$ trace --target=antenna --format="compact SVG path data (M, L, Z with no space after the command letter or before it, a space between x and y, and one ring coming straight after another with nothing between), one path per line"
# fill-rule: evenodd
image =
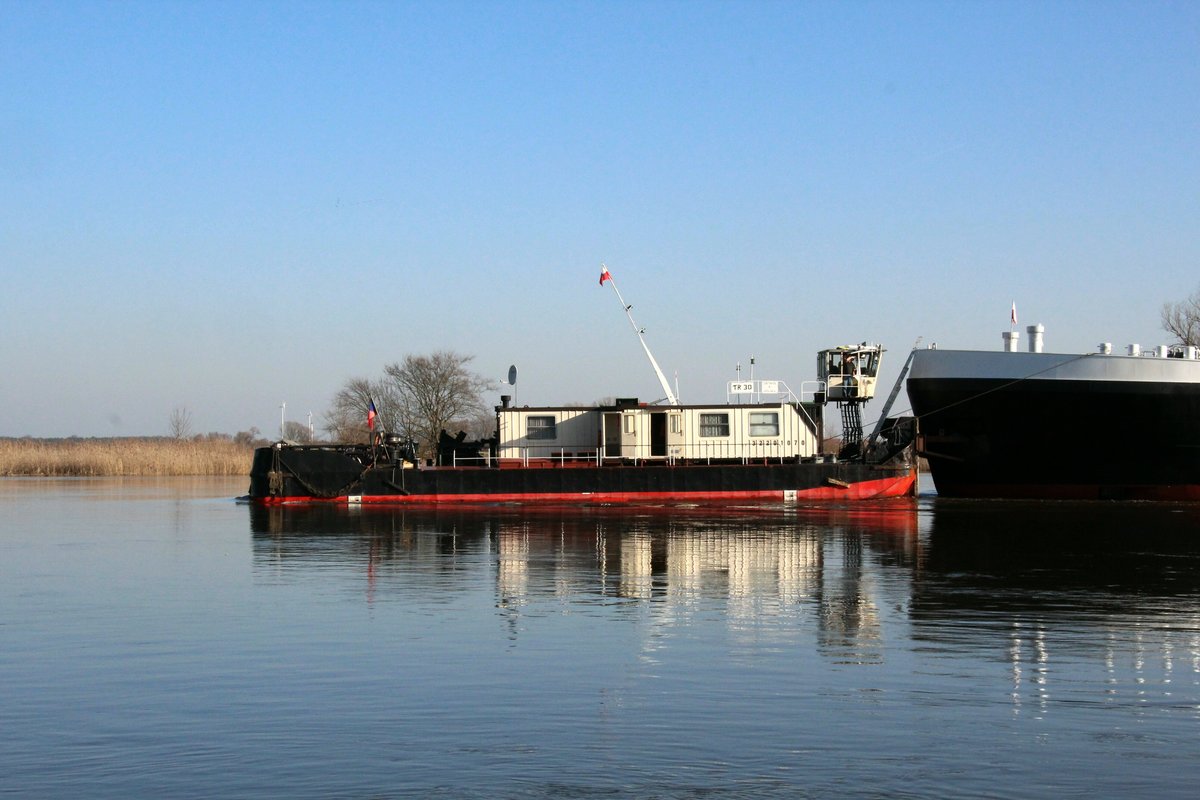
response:
M505 385L513 387L512 396L515 400L515 387L517 380L517 368L514 364L509 367L506 378L502 378L500 382Z
M606 280L610 283L630 322L665 394L665 399L669 405L675 406L679 405L676 395L671 389L667 380L645 341L644 336L644 329L638 327L631 314L632 305L626 303L621 295L606 266L603 263L600 279L601 286Z

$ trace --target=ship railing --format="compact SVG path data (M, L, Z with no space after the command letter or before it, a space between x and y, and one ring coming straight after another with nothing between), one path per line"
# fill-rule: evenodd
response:
M735 398L740 398L748 396L751 403L767 402L766 398L771 397L773 402L793 403L801 400L783 380L751 380L749 381L731 381L727 385L726 403L733 403Z
M474 457L468 456L461 456L454 452L451 458L451 465L455 467L476 467L487 468L492 466L499 460L489 452L481 456Z
M518 464L523 467L528 467L532 463L552 462L559 466L576 465L584 463L599 464L601 460L600 449L583 447L575 448L560 446L529 446L518 448L516 456L496 456L489 453L478 457L471 457L455 455L452 459L452 465L458 467L474 466L479 467L489 467L501 464Z
M680 462L697 463L760 463L767 461L782 463L796 459L800 454L796 441L761 439L739 444L720 442L695 442L684 445L669 445L664 455L661 447L655 448L650 445L628 446L612 449L603 449L600 458L601 463L627 463L638 464L646 462L675 464Z
M510 449L506 456L456 457L452 460L455 466L469 466L488 467L493 465L526 467L539 464L565 467L591 465L599 466L623 464L639 465L646 463L660 464L691 463L762 463L766 461L782 463L813 454L803 452L795 440L764 438L741 443L717 442L694 442L680 445L670 444L664 449L662 445L622 445L618 447L572 447L568 445L534 445Z
M800 397L800 401L809 403L816 402L820 402L819 398L826 398L828 389L826 382L821 380L808 380L801 383Z

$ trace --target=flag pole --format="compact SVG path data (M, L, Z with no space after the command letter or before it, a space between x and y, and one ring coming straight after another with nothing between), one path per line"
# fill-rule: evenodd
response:
M638 327L631 314L632 305L626 303L620 293L607 267L603 263L600 278L600 285L603 285L606 281L610 283L630 322L665 394L665 399L669 405L678 406L679 402L675 394L671 389L667 380L645 341L644 336L644 329Z

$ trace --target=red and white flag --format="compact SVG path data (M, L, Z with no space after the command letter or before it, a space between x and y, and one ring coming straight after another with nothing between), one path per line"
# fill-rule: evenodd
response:
M602 266L602 271L600 275L599 281L599 285L603 285L606 280L611 280L611 276L607 268Z

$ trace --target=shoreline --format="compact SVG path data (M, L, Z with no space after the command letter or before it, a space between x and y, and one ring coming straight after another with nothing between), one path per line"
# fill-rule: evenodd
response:
M108 439L51 439L13 438L0 439L0 477L110 477L133 476L228 476L249 474L254 452L254 444L235 442L229 439L178 440L159 437L129 437Z

